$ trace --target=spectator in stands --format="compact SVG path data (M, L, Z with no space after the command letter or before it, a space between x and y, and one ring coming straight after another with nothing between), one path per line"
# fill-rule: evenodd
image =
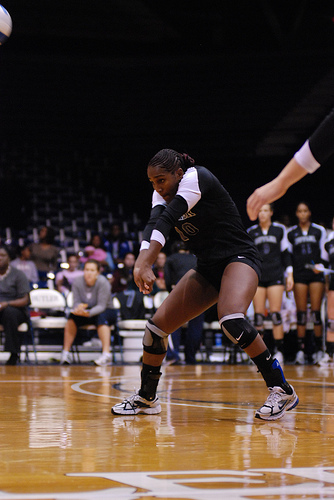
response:
M156 280L154 284L153 290L153 294L157 292L157 291L161 291L166 290L166 286L164 274L165 273L164 269L167 257L165 253L160 251L153 267L153 271L156 277Z
M117 293L121 292L125 290L137 290L133 277L133 270L135 262L135 255L130 252L125 255L124 262L119 262L118 266L111 279L112 293Z
M35 264L31 259L31 252L28 244L23 246L19 247L18 252L18 257L10 262L12 266L22 271L26 276L30 284L31 289L34 284L38 283L39 279L38 271Z
M110 233L108 238L108 242L106 242L105 248L110 251L112 258L116 265L123 262L125 258L126 254L130 253L133 250L131 242L127 240L121 228L120 224L114 222L111 227Z
M100 263L90 258L84 265L84 274L75 279L72 286L73 298L73 308L70 315L64 330L64 343L60 363L63 364L71 364L71 359L70 350L77 334L78 328L88 325L95 325L97 329L98 335L102 343L102 355L94 361L96 365L105 366L111 364L111 355L110 350L111 336L110 325L116 323L116 312L112 307L111 289L110 284L106 277L100 275Z
M29 315L28 308L30 287L29 282L25 274L20 270L10 265L10 256L7 248L3 246L0 249L0 323L3 325L5 334L5 343L4 350L11 353L10 357L6 363L8 365L16 365L19 361L21 344L17 326L29 320Z
M170 292L181 278L191 269L196 268L197 258L186 249L186 245L182 242L176 241L172 248L172 254L167 259L164 267L166 288ZM196 364L196 354L200 347L202 338L204 318L204 313L189 321L186 329L184 351L186 364ZM173 349L168 346L167 350L166 361L170 364L180 362L179 350L181 339L182 329L180 328L171 334Z
M103 242L101 236L98 234L94 234L91 239L90 243L84 248L85 255L79 259L82 263L86 263L90 258L99 262L101 266L101 270L103 273L115 268L112 258L111 254L107 252L104 248Z
M35 264L38 270L40 286L45 286L50 272L55 273L57 269L59 250L54 244L55 233L51 227L43 226L39 232L39 243L33 243L29 246L32 260Z
M83 270L79 269L79 258L77 254L69 254L67 259L67 263L68 267L63 269L56 274L56 289L66 296L71 291L73 282L77 277L83 275Z

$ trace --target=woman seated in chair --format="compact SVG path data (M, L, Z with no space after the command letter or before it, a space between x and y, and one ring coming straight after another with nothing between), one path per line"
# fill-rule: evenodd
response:
M29 314L28 310L30 285L26 276L22 271L10 265L10 256L7 248L2 246L0 249L0 323L3 327L5 335L5 343L4 350L11 353L10 357L6 363L8 365L15 365L19 362L21 345L18 330L19 325L29 321Z
M80 276L74 280L72 287L73 297L73 308L70 315L64 330L64 343L60 363L63 364L70 364L72 358L69 352L76 336L79 328L88 325L96 325L98 335L102 343L102 355L93 362L100 366L111 365L110 340L111 340L110 325L116 323L116 312L112 308L111 286L108 280L104 276L100 275L100 263L90 258L85 264L83 276Z

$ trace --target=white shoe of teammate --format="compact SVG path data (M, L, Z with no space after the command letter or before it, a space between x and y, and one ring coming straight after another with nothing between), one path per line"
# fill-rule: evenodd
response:
M319 362L318 364L321 366L325 367L326 366L334 366L334 362L333 357L332 357L326 352L322 358Z
M320 363L324 356L324 352L322 350L318 350L320 351L315 352L312 357L313 357L313 364L318 365L320 365Z
M303 351L301 350L299 351L298 351L296 356L295 363L297 365L304 365L305 363L305 355Z
M102 353L102 355L94 361L95 364L99 366L107 366L111 365L112 358L110 353Z

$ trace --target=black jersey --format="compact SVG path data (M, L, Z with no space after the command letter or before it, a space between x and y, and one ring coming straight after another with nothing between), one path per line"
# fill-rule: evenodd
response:
M285 226L276 222L273 222L267 231L263 231L260 225L254 225L248 228L248 232L256 245L262 258L262 269L261 282L268 282L282 280L285 269L291 266L292 271L292 257L289 249L290 247L287 238L287 232Z
M325 251L329 265L330 269L334 270L334 231L331 231L327 237L324 245ZM334 290L334 274L330 274L329 281L330 279L330 290Z
M298 224L289 229L287 234L288 240L291 245L293 264L294 278L298 283L298 279L306 279L315 277L313 271L305 267L306 264L314 264L323 262L326 258L324 250L324 244L326 237L326 231L324 227L314 223L311 223L307 232L302 230Z
M325 260L329 261L330 267L332 269L334 269L334 231L331 231L326 238L324 245L325 250L327 259Z
M235 204L226 190L215 176L207 168L200 166L189 167L180 182L175 198L167 205L164 199L155 191L153 192L151 216L143 234L144 241L148 242L152 239L158 241L164 245L172 227L174 227L181 238L186 244L188 249L198 258L198 262L207 263L213 263L233 256L244 255L250 258L260 259L256 246L244 227Z

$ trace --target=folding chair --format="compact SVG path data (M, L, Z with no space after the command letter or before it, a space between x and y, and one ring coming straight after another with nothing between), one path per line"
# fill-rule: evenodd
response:
M66 299L59 291L48 289L35 289L30 292L30 308L35 309L41 312L41 316L31 316L31 322L33 330L45 331L52 330L64 330L67 321L66 314Z

